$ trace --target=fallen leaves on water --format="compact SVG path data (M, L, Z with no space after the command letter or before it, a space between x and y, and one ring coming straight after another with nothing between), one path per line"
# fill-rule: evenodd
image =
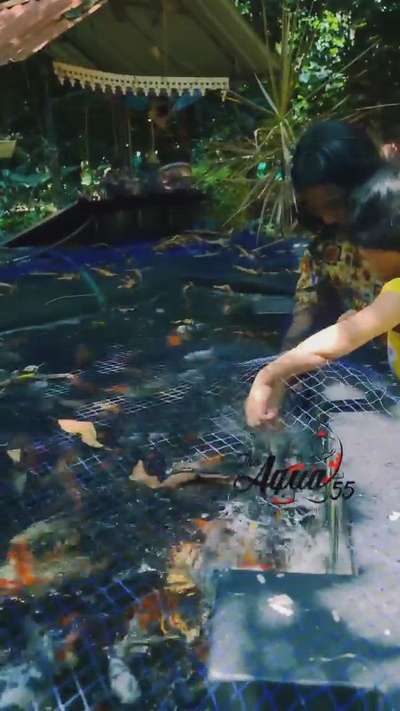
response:
M91 269L96 272L103 276L108 277L114 277L117 275L116 274L108 270L108 269L96 267L92 267Z
M69 373L49 374L40 373L37 371L31 370L27 372L26 371L16 371L8 378L0 382L0 387L5 387L9 385L26 381L36 380L40 380L44 381L53 380L68 379L72 381L73 375ZM36 366L29 366L30 368L34 368Z
M262 272L259 270L257 270L240 266L238 265L234 265L234 267L235 269L247 274L255 276L259 276Z
M43 364L39 365L30 365L25 367L22 372L29 373L37 373L40 368Z
M62 281L67 281L80 280L80 274L74 273L67 273L58 277L57 280Z
M239 245L237 245L236 248L240 253L241 255L250 260L254 260L255 259L255 255L248 251L246 249Z
M84 443L91 447L98 448L102 448L103 446L97 439L97 435L95 427L92 422L71 420L58 420L59 427L69 434L79 435Z
M214 285L212 289L217 290L225 292L231 294L233 293L233 291L230 285L226 284L224 285Z
M21 462L21 449L13 449L11 450L7 450L7 454L13 462L17 464Z
M122 307L118 307L117 311L118 310L120 313L127 314L125 313L135 312L137 309L137 307L126 308Z
M57 272L42 272L38 271L40 272L32 272L31 271L30 276L57 276Z
M125 276L125 278L122 284L118 286L118 289L130 289L136 286L143 281L143 277L141 271L136 269L130 274Z
M129 478L133 481L144 484L153 489L176 489L186 484L197 481L206 481L224 483L231 480L231 477L221 474L208 474L208 472L199 471L200 462L196 463L192 466L186 466L179 469L174 472L165 480L161 481L155 476L149 475L142 460L140 460L135 466ZM206 465L204 468L209 469Z
M161 483L157 477L149 475L146 470L143 461L139 459L139 462L135 465L129 478L133 481L144 484L149 487L155 489L160 488Z

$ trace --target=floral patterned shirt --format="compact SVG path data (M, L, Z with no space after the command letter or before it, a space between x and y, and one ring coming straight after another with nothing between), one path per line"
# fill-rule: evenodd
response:
M337 306L342 313L350 309L358 310L371 303L381 290L382 286L373 276L363 260L357 248L346 240L342 241L317 237L303 256L300 266L300 274L295 296L297 308L309 308L323 303L324 299L331 303L333 289L338 302Z

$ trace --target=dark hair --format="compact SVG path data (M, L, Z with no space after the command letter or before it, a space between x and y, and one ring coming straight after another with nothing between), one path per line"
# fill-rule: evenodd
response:
M329 120L319 122L307 130L299 141L294 153L292 171L292 178L294 189L298 193L308 188L324 185L334 185L342 189L348 194L371 177L384 163L383 159L374 143L367 133L359 127L340 121ZM299 215L300 221L305 226L314 229L322 226L320 221L311 218L300 210Z
M309 128L303 135L296 148L293 159L292 176L293 184L297 193L309 187L332 184L350 191L370 178L375 171L382 165L383 161L377 148L367 133L359 127L339 121L322 121Z
M359 246L368 249L378 249L388 251L400 251L400 164L391 164L380 170L364 185L356 190L353 194L350 201L351 217L351 240Z

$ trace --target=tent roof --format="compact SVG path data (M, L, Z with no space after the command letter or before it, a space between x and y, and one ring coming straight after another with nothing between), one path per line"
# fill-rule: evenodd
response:
M236 9L232 0L85 0L22 0L0 4L0 63L22 59L49 43L48 50L56 61L102 71L121 74L171 76L248 78L255 73L265 74L268 58L264 44ZM65 12L69 9L82 10L79 19L65 19ZM7 48L3 44L2 35L8 36ZM11 34L9 17L12 17L13 29Z

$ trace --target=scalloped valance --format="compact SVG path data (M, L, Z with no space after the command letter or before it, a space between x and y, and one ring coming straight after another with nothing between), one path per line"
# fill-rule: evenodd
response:
M59 81L63 84L66 80L72 85L79 84L84 88L89 86L93 90L99 89L104 92L109 91L113 93L120 91L124 94L131 93L135 94L139 93L160 95L165 94L170 95L174 93L181 95L185 93L193 94L199 90L203 96L208 91L216 91L220 92L224 101L229 88L229 78L221 77L198 77L144 76L118 74L80 67L54 61L54 69Z

